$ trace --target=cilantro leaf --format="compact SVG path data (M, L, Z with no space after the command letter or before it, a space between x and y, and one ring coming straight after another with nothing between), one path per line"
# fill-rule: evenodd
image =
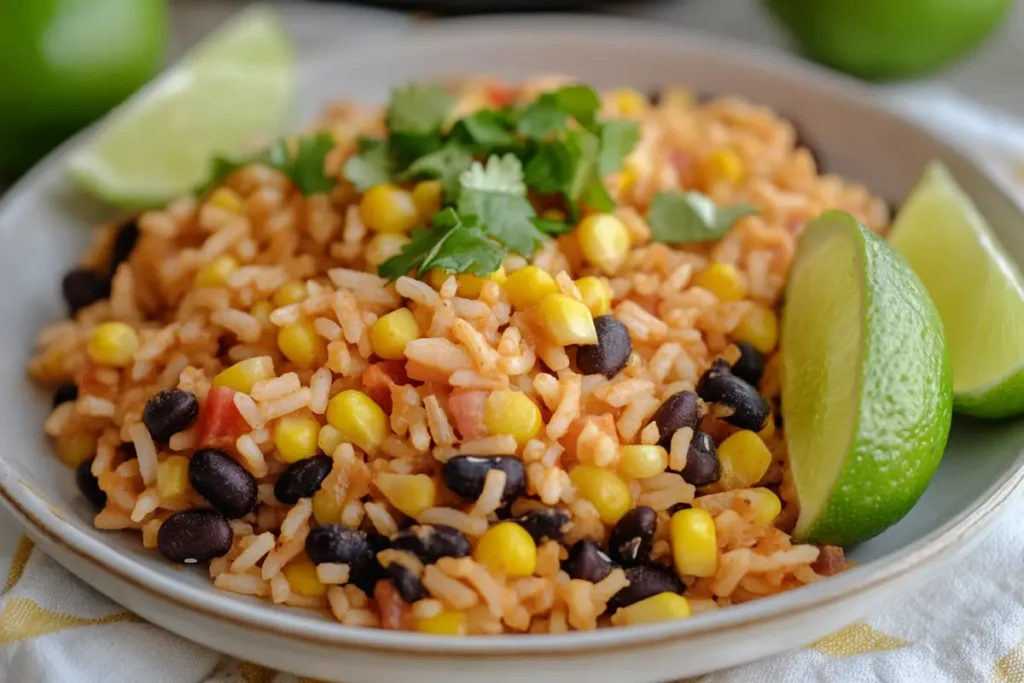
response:
M493 156L488 158L485 166L478 162L474 162L470 168L461 175L460 179L463 189L472 189L506 193L525 196L526 192L526 187L523 180L523 169L520 161L513 154L507 154L501 157Z
M411 241L403 247L402 252L379 265L378 271L381 276L394 280L415 270L421 275L434 268L456 273L470 272L479 275L485 275L495 271L500 265L505 253L499 245L487 237L478 227L465 223L453 209L449 208L434 215L431 229L417 228L410 233Z
M542 145L526 164L524 171L524 179L527 186L542 194L566 193L573 180L578 159L566 142L556 141Z
M268 164L288 175L301 192L305 195L328 192L335 187L335 180L325 174L325 161L328 154L336 145L332 134L326 131L321 131L311 136L299 139L293 151L284 139L268 149L267 156Z
M541 232L547 235L554 236L564 235L570 232L575 228L572 224L559 220L555 220L536 217L530 220L536 228Z
M488 159L486 167L477 162L461 176L461 189L457 203L458 213L462 216L474 216L479 226L488 234L507 248L528 257L532 255L543 238L543 234L531 223L536 214L526 195L521 162L513 155L509 154L502 157L492 156Z
M495 110L483 109L457 122L451 132L450 137L466 148L476 153L486 154L511 148L516 144L516 138L510 131L511 126L506 115L502 112Z
M539 99L528 106L517 125L517 133L527 138L537 140L544 140L566 127L567 117L565 112L559 106L555 95L546 92Z
M358 191L363 192L375 185L387 182L391 179L393 170L387 141L373 138L359 138L358 143L359 152L347 160L343 168L343 176L354 185Z
M691 191L683 193L658 193L653 199L647 216L647 220L652 232L652 238L656 241L672 244L713 241L722 238L737 220L744 216L757 213L756 209L749 205L737 205L729 207L717 207L712 200L700 192Z
M209 190L225 181L235 171L243 167L261 160L263 153L234 159L220 154L215 154L211 161L211 170L208 180L195 189L195 194L200 197L206 194Z
M604 185L599 174L593 173L583 188L579 201L580 203L593 210L601 212L607 212L615 209L616 204Z
M400 133L423 134L438 132L442 129L454 105L455 101L444 88L434 85L411 83L405 86L393 89L387 111L386 124L390 133Z
M600 130L600 153L598 159L598 172L602 176L616 172L621 169L625 158L632 150L640 138L639 128L635 121L627 120L612 120L604 123Z
M473 157L468 151L455 144L449 144L440 149L419 158L408 167L402 176L404 178L435 178L441 180L445 196L453 199L457 194L460 186L459 181L461 175L470 168L473 162Z
M559 108L574 118L584 127L591 130L595 128L597 112L600 106L600 100L594 89L587 85L581 84L577 84L562 87L554 93L555 100Z

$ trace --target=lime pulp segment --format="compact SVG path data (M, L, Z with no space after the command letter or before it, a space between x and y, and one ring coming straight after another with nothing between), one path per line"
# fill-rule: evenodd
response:
M87 191L111 203L128 206L150 206L160 204L197 186L208 176L212 154L236 154L268 143L279 131L290 108L295 81L293 56L290 43L277 15L267 8L257 7L243 13L111 115L108 125L71 155L66 165L71 178Z
M1000 417L1024 412L1024 277L1004 252L981 214L944 167L936 162L928 168L896 218L890 237L891 244L901 252L927 287L944 323L952 360L955 408L959 411L985 417Z

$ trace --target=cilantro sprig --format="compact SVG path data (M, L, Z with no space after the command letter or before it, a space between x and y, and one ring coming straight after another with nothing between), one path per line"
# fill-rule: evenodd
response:
M714 241L724 236L741 217L758 213L754 207L744 204L726 207L718 207L708 196L696 191L690 191L681 193L663 192L656 195L652 200L647 217L653 240L669 244L679 244Z
M498 266L493 261L495 250L531 256L547 236L563 234L572 228L569 223L537 217L531 199L552 198L563 203L574 223L584 208L609 212L616 205L603 185L603 176L618 171L640 137L637 123L625 120L599 121L600 98L590 86L575 84L544 94L531 104L482 109L452 121L453 98L438 86L412 85L394 90L386 113L387 139L360 139L358 153L348 159L342 173L360 192L382 182L438 179L442 182L444 210L433 217L431 228L418 231L401 253L380 266L380 274L393 279L405 274L439 268L454 272L486 272L480 264ZM467 255L460 258L457 249L466 249Z
M289 177L299 190L305 195L330 192L335 185L335 179L327 175L325 169L325 161L328 154L335 146L335 141L329 132L321 131L291 143L287 140L280 140L267 149L256 154L234 159L221 155L214 155L210 177L206 184L197 189L197 194L201 195L222 182L235 171L245 166L258 163L277 169Z

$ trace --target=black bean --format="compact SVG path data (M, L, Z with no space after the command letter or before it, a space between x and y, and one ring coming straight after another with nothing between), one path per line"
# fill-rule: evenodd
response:
M607 609L608 613L613 613L617 610L663 592L670 592L679 594L684 592L685 586L673 570L658 564L649 564L640 566L625 568L626 578L630 581L630 585L622 589L609 600Z
M327 524L316 528L310 531L307 537L305 546L307 555L314 564L329 563L342 563L347 564L351 567L366 561L371 552L366 533L362 531L353 529L337 524Z
M173 435L190 427L197 420L199 413L199 404L195 395L191 392L175 389L167 389L159 392L150 397L145 405L142 417L144 422L155 442L159 444L166 444Z
M280 475L274 487L274 494L278 501L287 504L296 504L300 499L313 496L319 489L324 479L330 474L333 464L332 458L325 455L319 455L313 457L300 460L288 466Z
M705 486L717 482L721 476L721 469L717 454L717 450L712 439L707 433L697 431L691 441L687 454L686 464L681 473L684 479L689 483L695 486Z
M649 560L654 536L657 526L657 514L651 507L639 506L627 512L616 524L613 528L609 539L609 555L616 563L627 567L645 563Z
M52 399L52 407L55 408L59 405L66 402L76 401L78 396L78 386L72 383L64 384L57 388Z
M691 391L681 391L667 398L655 412L650 421L658 425L659 437L659 445L668 450L671 446L671 438L677 430L686 427L696 430L700 420L700 412L697 394Z
M76 468L75 477L76 484L83 497L99 510L106 506L107 499L107 495L99 486L98 479L92 474L91 469L93 460L91 459L82 463Z
M245 516L255 509L258 497L258 488L256 479L226 452L216 449L208 448L196 451L190 461L188 470L189 482L193 488L218 511L230 519L237 519Z
M670 516L682 510L689 509L693 506L690 503L680 502L669 507L667 511Z
M111 250L110 261L110 270L113 275L118 266L129 258L138 240L140 233L137 223L133 220L126 223L120 227L114 239Z
M398 532L391 540L391 547L411 552L419 558L424 564L431 564L443 557L453 557L458 558L468 556L471 551L470 543L464 534L455 528L444 525L418 525Z
M414 603L427 597L427 592L420 580L413 572L403 565L397 562L393 562L387 568L387 573L391 578L400 597L407 603Z
M487 474L494 469L504 472L506 476L501 502L508 503L523 495L526 489L525 470L521 460L513 456L479 456L465 455L451 458L442 467L442 474L445 485L456 494L469 500L476 500L482 492Z
M62 281L62 293L71 315L75 314L81 309L110 296L111 286L109 278L97 272L82 268L76 268L65 275Z
M516 522L528 532L536 543L540 544L548 540L560 541L571 525L571 517L567 510L559 508L542 507L534 509L524 514Z
M739 359L732 365L731 372L753 386L757 386L765 372L765 356L749 342L737 341L733 344L738 348L741 354Z
M662 88L656 88L648 91L647 96L648 102L653 106L657 106L660 104L662 97Z
M586 538L575 543L570 550L568 558L563 564L563 568L571 578L584 580L597 583L602 580L615 569L616 565L596 541Z
M576 356L576 365L583 374L601 374L608 378L612 378L624 368L632 351L631 339L627 328L611 315L604 315L593 318L598 340L597 344L578 346Z
M189 564L204 561L223 556L231 549L234 534L226 517L212 510L194 509L176 513L170 516L159 528L157 543L161 554L170 561Z
M390 541L387 537L375 532L367 533L367 542L369 551L362 561L350 566L350 583L355 585L372 598L377 583L381 580L388 578L388 574L377 558L378 553L390 547Z
M714 365L700 378L697 388L697 393L704 401L715 405L714 414L726 422L742 429L757 431L762 429L769 415L769 407L767 402L753 386L718 365Z

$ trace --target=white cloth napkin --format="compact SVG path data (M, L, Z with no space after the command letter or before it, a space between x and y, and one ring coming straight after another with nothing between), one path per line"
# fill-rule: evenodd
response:
M753 664L695 679L705 683L801 683L813 681L956 682L1024 683L1024 594L1017 587L1024 570L1023 500L1003 513L988 538L938 577L906 597L904 601L805 648ZM277 673L253 664L235 661L149 625L84 585L32 545L6 513L0 510L0 683L298 683L296 676ZM893 104L942 134L962 141L990 169L1017 183L1024 196L1024 123L971 103L946 86L925 84L884 90ZM346 27L351 31L407 25L405 18L360 10ZM214 1L197 10L222 16L237 3ZM289 5L286 14L293 26L310 7ZM108 662L118 660L117 674L111 674Z

